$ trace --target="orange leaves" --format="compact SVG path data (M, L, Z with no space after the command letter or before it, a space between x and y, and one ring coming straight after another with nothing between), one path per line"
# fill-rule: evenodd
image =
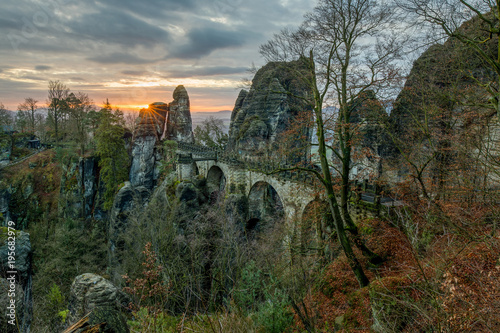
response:
M149 241L145 246L143 253L145 257L145 260L142 264L143 267L142 276L134 279L131 278L127 275L122 276L128 286L123 288L125 292L133 296L134 302L130 304L131 309L137 311L142 307L146 307L150 314L155 315L161 312L163 308L163 304L170 293L170 285L165 284L162 278L163 267L158 263L156 254L151 248L152 245Z
M450 327L456 331L467 331L496 332L500 331L500 266L498 260L500 246L498 239L492 243L480 243L470 247L452 261L449 268L444 272L441 287L442 294L441 298L443 309L448 315L447 322Z

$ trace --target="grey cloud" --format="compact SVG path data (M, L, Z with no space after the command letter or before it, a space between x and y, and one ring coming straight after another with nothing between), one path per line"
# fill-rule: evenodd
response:
M244 45L247 40L250 36L250 33L246 31L240 31L226 30L221 27L220 28L214 27L196 28L191 30L187 35L188 43L181 46L170 54L168 57L184 59L198 59L209 54L218 49L237 47Z
M249 69L246 67L238 67L216 66L211 67L203 67L192 69L180 70L176 70L168 71L168 77L181 78L185 78L201 76L210 76L225 75L243 73Z
M47 79L43 77L28 75L23 75L22 78L25 79L37 81L47 81Z
M35 65L35 70L40 71L44 71L48 70L52 68L51 66L43 65L37 65L36 67Z
M126 53L112 52L114 53L103 55L98 55L86 58L88 60L102 64L116 64L120 63L125 64L145 64L154 63L158 60L151 60L140 58L130 54Z
M139 46L151 47L169 40L169 33L153 24L149 23L116 8L112 10L103 10L99 13L87 14L83 15L76 20L68 21L67 25L76 37L91 40L97 40L107 43L111 43L129 47Z
M19 27L19 22L16 21L12 19L9 19L4 17L0 17L0 29L15 29Z
M22 81L16 81L5 79L1 79L0 77L0 91L10 91L24 89L28 89L36 87L36 84L34 83Z
M148 73L148 71L142 70L124 70L120 72L125 75L138 76L144 75L144 74Z
M98 2L112 8L125 8L132 13L150 18L156 18L171 19L175 17L172 13L176 12L189 12L193 13L198 10L207 2L203 0L150 0L146 1L130 0L102 0Z

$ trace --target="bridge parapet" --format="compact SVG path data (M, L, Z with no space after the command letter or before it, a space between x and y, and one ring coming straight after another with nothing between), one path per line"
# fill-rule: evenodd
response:
M241 158L237 153L227 153L223 149L216 147L209 147L186 143L178 143L178 151L185 152L191 154L193 160L188 160L183 153L178 155L178 162L184 164L190 163L194 161L214 160L222 162L234 168L240 168L266 174L272 174L272 176L285 180L293 181L306 184L313 184L314 180L314 176L310 173L293 170L293 165L281 164L279 165Z

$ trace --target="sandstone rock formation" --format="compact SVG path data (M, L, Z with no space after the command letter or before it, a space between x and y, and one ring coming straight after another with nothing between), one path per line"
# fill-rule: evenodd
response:
M190 111L190 103L188 94L184 86L180 85L174 90L173 96L174 100L169 105L169 109L166 133L166 138L169 140L173 140L179 142L194 143L194 136L192 130L192 121Z
M289 152L298 147L300 148L294 156L288 156L292 160L303 160L307 158L306 143L292 140L282 137L289 128L294 118L313 108L299 97L304 97L311 93L302 76L307 76L307 65L303 59L291 62L270 62L258 71L252 81L252 85L248 93L244 90L240 92L231 116L231 123L229 133L228 149L234 153L245 156L252 156L266 149L271 149L279 146L286 149L290 146ZM309 140L311 133L308 127L304 125L302 134Z
M151 190L154 186L158 175L155 169L156 162L162 158L159 156L157 146L163 134L168 111L168 105L161 102L149 104L149 108L140 110L139 123L134 134L134 140L132 148L132 162L130 172L130 181L133 186L144 186Z
M442 114L454 110L460 112L464 111L458 105L457 96L464 97L473 102L486 102L487 98L485 90L477 86L477 82L487 82L495 80L495 75L484 60L478 54L473 48L464 45L456 39L450 38L443 44L435 44L428 48L414 63L410 73L403 89L395 101L391 116L398 134L404 133L412 123L413 118L421 119L425 113L436 111ZM464 23L458 30L462 33L472 36L476 36L479 41L488 38L483 22L477 17ZM498 51L497 40L493 38L481 45L482 49L496 59Z
M61 186L59 200L60 200L59 209L59 216L71 219L92 219L95 206L95 201L99 186L98 181L98 166L97 159L91 155L91 157L81 158L77 161L71 161L67 164L61 163L63 170L61 177Z
M424 161L432 159L426 171L432 173L430 177L441 187L446 179L451 179L447 175L452 164L459 160L466 161L471 158L470 153L485 148L480 146L492 140L484 135L488 132L494 138L494 131L500 134L496 119L496 111L492 108L482 107L488 104L489 95L484 87L491 85L497 78L490 65L471 47L465 45L450 37L445 43L431 46L415 61L404 87L397 98L390 115L391 131L394 135L397 147L393 147L392 152L396 159L400 154L400 148L410 156L413 150ZM480 45L483 51L493 59L497 59L498 41L495 37L488 40L484 23L477 17L464 23L457 31L486 42Z
M113 205L109 215L109 251L108 258L110 270L113 272L112 280L115 281L121 274L119 267L122 257L122 252L124 248L125 241L123 238L124 233L127 231L130 213L141 208L148 199L150 195L150 190L143 186L133 187L130 182L125 182L125 185L119 190L114 199Z
M68 325L72 325L85 316L90 312L94 313L93 317L97 317L101 320L90 320L94 324L98 324L101 322L106 322L114 326L112 332L129 332L123 317L120 313L128 304L128 297L119 289L109 281L98 275L90 273L86 273L76 277L72 284L68 306L69 311L68 320ZM113 314L107 318L101 315L103 313Z
M390 139L386 133L383 124L387 122L388 115L373 91L367 91L356 99L351 106L353 108L350 119L355 135L353 142L354 145L352 155L352 168L351 175L359 179L364 179L377 178L381 176L383 171L383 160L389 156L391 151L392 146L390 143Z
M140 110L139 123L134 134L134 139L132 147L132 162L130 172L130 181L133 186L144 186L149 189L155 187L160 173L158 160L159 162L162 158L160 151L160 143L162 139L173 140L177 142L194 143L194 138L192 130L192 124L189 99L187 92L184 86L180 85L174 90L173 95L174 100L169 104L161 102L157 102L150 104L148 108Z

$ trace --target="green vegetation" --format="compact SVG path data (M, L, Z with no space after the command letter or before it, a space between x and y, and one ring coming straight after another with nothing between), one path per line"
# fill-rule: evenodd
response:
M124 133L124 129L122 125L123 118L118 110L113 113L108 105L100 111L100 118L99 126L96 131L96 154L99 158L99 165L101 169L100 173L101 178L105 185L104 198L104 209L110 209L113 203L113 198L118 189L119 185L128 178L128 173L129 159L128 154L125 148L123 137Z

